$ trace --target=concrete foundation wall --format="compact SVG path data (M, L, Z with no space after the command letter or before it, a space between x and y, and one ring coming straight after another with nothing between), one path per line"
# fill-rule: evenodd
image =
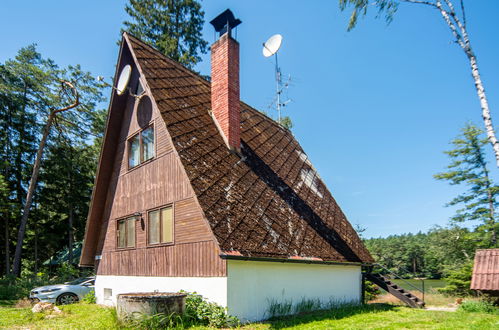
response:
M304 299L320 299L324 304L330 301L361 302L361 267L353 265L327 265L292 263L228 260L227 295L228 313L236 316L242 321L256 321L270 317L267 313L270 301L281 302L292 301L293 305Z
M95 283L95 292L98 304L116 305L116 301L117 295L121 293L152 292L176 292L183 290L190 292L197 292L210 301L215 302L223 306L227 306L227 277L157 277L135 276L113 276L97 275Z

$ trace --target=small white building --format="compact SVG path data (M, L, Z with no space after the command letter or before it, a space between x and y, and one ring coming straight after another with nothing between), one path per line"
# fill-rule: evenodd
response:
M240 23L228 10L211 22L222 36L211 46L212 56L211 83L129 34L123 34L115 81L116 91L112 93L105 136L91 203L80 265L96 269L96 294L98 303L114 304L119 293L195 291L228 308L228 312L245 322L268 318L269 305L277 303L298 303L304 299L317 299L325 303L332 301L361 302L361 263L372 263L372 258L290 131L239 100L239 43L231 36L230 29Z

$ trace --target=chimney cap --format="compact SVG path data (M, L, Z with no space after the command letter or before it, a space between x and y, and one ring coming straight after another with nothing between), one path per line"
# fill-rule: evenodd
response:
M243 22L239 19L236 19L234 15L230 9L227 9L216 17L209 23L213 25L214 29L215 27L216 32L219 32L222 36L225 32L229 31L237 26Z

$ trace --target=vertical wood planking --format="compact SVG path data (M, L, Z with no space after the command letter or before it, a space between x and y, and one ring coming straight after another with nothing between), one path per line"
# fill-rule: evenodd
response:
M108 190L102 222L102 240L99 249L102 259L97 270L99 275L158 276L225 276L225 261L219 257L218 245L213 240L213 236L200 208L194 198L194 192L181 166L181 162L173 151L166 125L157 110L153 107L152 122L155 128L155 156L153 160L128 170L127 139L140 131L136 116L137 107L134 98L129 96L120 130L120 139L115 157L114 167ZM147 211L170 204L174 205L174 245L147 247ZM135 222L136 236L136 247L132 249L118 250L116 246L116 221L140 211L142 219Z

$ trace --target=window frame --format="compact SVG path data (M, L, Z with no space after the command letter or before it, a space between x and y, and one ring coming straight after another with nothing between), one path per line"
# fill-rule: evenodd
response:
M136 249L137 247L137 217L133 215L128 215L130 216L127 216L116 219L116 249L119 250ZM128 229L127 222L129 221L133 221L134 227L134 246L128 246ZM119 227L120 221L125 221L125 246L121 247L119 245L120 232Z
M156 132L154 121L147 126L135 132L128 137L126 141L127 149L127 166L128 170L136 169L142 165L147 163L155 159L157 155ZM152 127L153 132L152 137L153 135L153 153L152 157L146 160L143 159L143 155L144 149L142 133ZM130 166L130 159L131 153L132 139L136 138L137 136L139 140L139 160L138 164L134 166Z
M147 210L146 234L147 236L147 247L154 247L171 245L175 245L175 208L174 203L170 203L172 204L167 204L162 206ZM172 242L162 242L162 233L163 235L162 226L162 214L161 210L167 208L171 208L172 216ZM150 227L150 213L155 211L159 211L159 243L150 243L149 231Z

